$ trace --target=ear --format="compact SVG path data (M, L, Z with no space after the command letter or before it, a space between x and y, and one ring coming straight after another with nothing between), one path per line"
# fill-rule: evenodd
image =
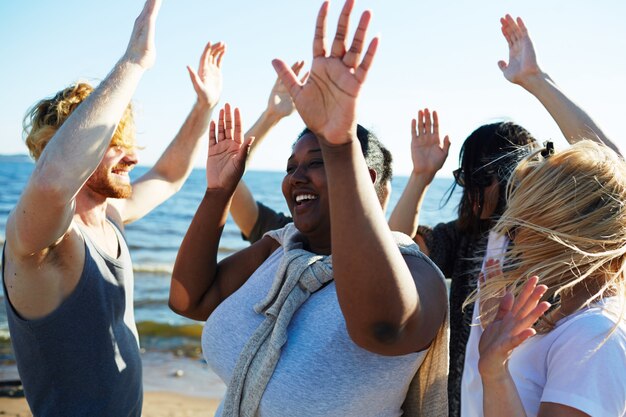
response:
M372 184L375 184L377 177L377 173L374 169L368 168L369 173L372 181Z

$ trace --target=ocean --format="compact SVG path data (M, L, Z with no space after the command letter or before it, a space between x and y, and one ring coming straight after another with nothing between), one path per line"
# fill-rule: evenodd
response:
M194 169L181 191L142 219L126 226L126 235L134 265L135 285L135 313L142 349L146 352L145 360L156 361L167 361L168 354L201 361L200 342L202 323L184 318L170 311L167 304L170 278L178 248L204 193L205 183L204 169ZM16 203L34 167L31 162L0 162L0 244L4 244L7 216ZM453 179L436 178L431 186L426 197L420 219L421 224L431 225L455 219L459 195L457 190L447 204L443 206ZM266 205L279 211L288 212L280 187L284 172L248 171L244 178L257 199ZM0 381L15 373L14 358L11 347L6 315L4 294L0 291ZM220 244L219 257L223 258L247 246L234 222L229 218L225 227ZM397 176L392 181L393 190L387 216L389 216L407 182L407 177ZM131 178L136 178L146 172L147 167L138 167L131 172Z

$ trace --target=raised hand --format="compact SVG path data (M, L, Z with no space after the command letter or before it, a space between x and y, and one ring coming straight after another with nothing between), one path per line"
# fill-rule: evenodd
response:
M502 60L498 61L498 65L506 79L513 83L522 85L526 81L528 77L541 73L536 57L534 48L523 20L519 17L515 20L508 14L500 19L502 32L509 46L509 63Z
M480 325L484 328L492 321L497 311L502 298L507 292L503 289L489 298L482 296L479 299L479 311ZM498 260L490 258L486 261L484 271L479 274L478 283L479 288L483 289L488 281L492 282L502 277L502 268Z
M438 115L436 111L431 114L427 108L423 110L419 110L417 119L412 119L411 130L412 137L411 144L411 153L413 165L413 172L417 174L425 174L434 176L437 171L440 170L447 158L450 146L449 138L446 134L442 145L439 135L439 128Z
M199 103L208 105L211 109L215 107L219 101L222 90L222 82L221 63L226 50L226 45L221 42L214 44L209 43L205 47L201 57L197 72L188 65L187 68Z
M219 119L218 123L211 121L209 129L209 147L206 168L207 189L221 189L234 190L243 174L249 147L254 138L243 139L240 111L236 107L234 111L234 126L230 105L227 103L224 108L220 110Z
M295 109L294 103L287 89L279 77L277 79L270 93L267 108L268 113L279 119L289 116ZM298 76L304 65L304 61L298 61L292 65L291 70L296 75ZM308 71L304 76L300 78L300 82L303 84L308 76Z
M531 327L550 307L549 302L538 302L548 288L544 285L537 285L538 277L534 276L529 279L516 298L511 292L507 292L500 301L499 308L494 319L484 330L479 343L479 352L480 356L478 367L482 378L499 378L508 372L507 365L512 351L523 342L537 332Z
M147 0L141 13L136 19L129 43L123 59L140 66L145 69L149 69L153 66L156 59L155 34L155 28L156 20L161 4L161 0Z
M347 0L341 12L335 37L329 55L324 41L325 35L326 19L329 5L328 1L324 2L318 14L313 45L313 61L310 75L304 83L298 80L295 74L283 61L274 60L273 65L280 79L285 85L294 101L297 110L308 128L312 130L320 140L332 145L337 145L350 142L356 135L356 109L358 97L376 52L378 39L374 37L361 61L366 32L371 18L371 12L365 11L362 15L349 50L345 49L350 15L355 0Z

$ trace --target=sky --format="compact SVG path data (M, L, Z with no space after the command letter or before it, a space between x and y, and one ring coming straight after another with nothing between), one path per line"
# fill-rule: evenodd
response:
M477 1L357 0L355 11L372 10L373 17L368 36L379 35L382 41L359 101L359 123L373 130L393 153L395 173L403 175L410 173L410 121L424 106L439 112L440 132L451 135L451 153L441 173L447 177L458 164L458 153L463 140L479 125L499 120L512 120L527 128L540 141L552 139L558 149L567 145L558 128L540 103L522 88L506 81L497 66L498 59L508 59L508 49L500 30L499 18L506 13L523 17L534 42L540 66L577 103L587 111L622 151L626 151L626 134L621 130L626 113L626 24L626 3L622 0L583 1L579 0L483 0ZM276 76L270 61L278 57L290 63L303 59L310 65L315 18L321 2L317 0L164 0L157 22L157 60L155 66L145 74L133 98L139 144L146 148L139 152L140 164L151 165L177 132L196 99L185 66L196 66L206 41L225 41L228 48L223 64L224 87L220 105L228 102L242 110L244 127L249 127L263 111ZM143 6L142 0L111 0L104 2L77 0L30 0L20 1L0 0L0 154L27 153L22 138L22 120L29 106L80 79L96 83L103 79L126 49L134 20ZM247 165L251 169L283 171L294 139L303 126L296 112L272 131ZM342 1L331 1L328 34L333 34ZM195 165L204 166L204 150ZM354 12L351 28L356 27L357 18Z

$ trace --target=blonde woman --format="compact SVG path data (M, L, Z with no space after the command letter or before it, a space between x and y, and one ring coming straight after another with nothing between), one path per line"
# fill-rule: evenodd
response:
M504 254L504 265L491 259L486 266L486 280L479 291L481 300L493 300L505 294L494 306L495 316L489 323L489 307L485 308L481 318L486 326L480 337L478 371L482 380L482 392L462 398L480 409L463 415L508 416L626 416L626 326L624 318L625 305L626 239L626 162L609 148L591 141L580 141L564 151L539 159L526 159L514 171L509 184L508 206L495 227L495 232L511 240ZM480 332L480 326L475 326L471 332Z

